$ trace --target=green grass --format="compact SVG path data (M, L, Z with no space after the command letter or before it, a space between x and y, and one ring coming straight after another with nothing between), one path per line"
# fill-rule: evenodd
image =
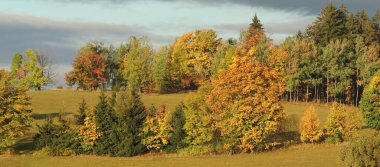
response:
M102 166L196 166L276 166L338 166L338 156L341 145L330 145L326 144L314 145L304 145L292 146L286 149L263 153L252 155L215 155L196 157L192 157L174 154L155 156L142 156L130 158L119 158L101 157L85 156L63 157L35 157L29 154L33 149L32 137L37 131L37 124L43 124L46 117L50 115L56 116L61 111L72 116L77 114L79 104L83 97L92 108L98 101L99 92L61 91L44 91L42 92L30 92L32 104L34 121L32 128L25 138L20 140L14 149L20 153L28 153L23 155L5 156L7 155L0 156L0 167L22 167L57 166L89 166L93 167ZM307 108L313 105L322 124L325 122L328 112L328 106L324 104L298 103L281 102L287 115L294 120L296 124ZM147 95L146 95L144 94L141 99L148 108L151 104L160 105L165 105L168 111L172 111L184 98L186 94ZM351 107L347 108L351 110L357 110L357 108ZM295 124L292 128L295 130L298 128Z

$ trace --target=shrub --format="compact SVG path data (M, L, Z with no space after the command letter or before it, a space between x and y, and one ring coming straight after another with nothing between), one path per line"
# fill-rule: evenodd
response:
M357 130L361 128L363 123L362 122L361 116L359 112L352 110L346 110L346 109L343 104L333 103L332 107L330 109L325 127L325 132L326 142L332 143L341 142L346 138L352 136Z
M170 134L172 127L171 129L170 125L166 122L167 114L165 105L161 105L158 110L153 107L152 106L151 114L148 114L143 130L144 132L144 136L143 143L150 152L162 152L162 151L169 143Z
M62 123L53 123L50 119L47 123L42 126L38 126L40 132L34 137L36 149L45 154L53 156L60 156L77 154L82 152L79 136L78 130L74 129L70 129L66 124ZM35 154L39 154L38 152Z
M344 165L352 167L376 167L380 166L380 136L377 132L377 134L370 136L366 137L362 137L356 141L351 142L350 144L342 149L340 155L340 159L344 164Z
M367 125L371 128L378 130L380 130L380 69L374 76L369 84L365 89L363 93L363 97L360 103L360 108L363 113L363 115L366 119Z
M302 142L309 143L315 143L320 141L323 134L321 130L319 128L320 122L316 116L316 113L314 107L311 106L310 108L306 110L303 117L301 118L300 123L300 138Z

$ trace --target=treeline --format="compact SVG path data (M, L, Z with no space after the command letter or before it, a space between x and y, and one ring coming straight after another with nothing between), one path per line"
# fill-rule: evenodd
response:
M289 37L279 46L274 46L271 40L266 35L260 20L255 16L248 30L242 32L239 40L230 39L226 40L220 39L213 30L199 30L184 34L177 39L174 44L162 47L154 52L146 37L137 38L131 37L129 43L116 48L112 46L106 48L101 42L92 42L81 48L73 64L74 70L66 75L66 83L71 86L76 85L80 88L86 89L111 88L117 90L124 86L144 92L156 92L163 93L194 89L208 81L230 65L234 57L244 54L254 57L259 61L267 64L275 68L282 74L283 80L286 85L281 98L290 101L308 101L327 102L336 101L342 103L358 105L364 88L368 83L373 74L380 68L380 9L371 20L364 10L355 14L348 11L343 4L338 8L330 2L321 12L315 21L303 33L299 32L295 36Z
M286 91L283 97L290 101L308 101L312 100L329 102L330 101L336 101L342 103L358 105L364 88L374 74L380 67L380 9L371 20L363 9L356 14L349 12L343 3L338 9L330 2L321 12L315 21L306 30L305 34L299 33L296 36L287 38L284 43L279 46L282 50L286 52L286 56L283 68L287 82L286 87Z
M19 83L22 86L27 89L31 89L40 90L49 83L53 83L55 75L52 69L53 61L51 55L45 52L38 50L27 49L24 55L19 53L15 53L13 57L11 66L10 71L15 81Z

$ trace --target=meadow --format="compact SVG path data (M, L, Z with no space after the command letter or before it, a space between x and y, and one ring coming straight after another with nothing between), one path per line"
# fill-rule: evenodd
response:
M78 107L80 102L85 99L89 106L93 106L97 103L99 92L66 91L60 90L53 91L31 92L30 93L33 110L33 117L35 120L31 129L24 139L21 139L15 147L16 155L4 155L0 156L0 167L9 167L66 166L89 166L93 167L100 166L339 166L339 150L344 143L335 145L328 144L306 145L296 145L269 152L255 154L225 155L190 156L179 154L169 154L145 155L129 158L117 158L107 157L85 156L55 157L35 156L31 154L34 148L32 138L38 130L36 125L42 125L48 116L57 116L60 112L66 114L70 118L77 114ZM288 117L294 121L290 128L296 130L298 121L306 109L312 105L316 108L317 114L323 126L328 112L328 107L326 104L306 103L297 103L281 102ZM153 105L165 105L169 111L174 110L177 105L188 95L184 93L182 94L166 94L162 95L150 94L143 94L141 97L146 107ZM357 110L357 108L349 107L350 110ZM17 155L23 153L23 155Z

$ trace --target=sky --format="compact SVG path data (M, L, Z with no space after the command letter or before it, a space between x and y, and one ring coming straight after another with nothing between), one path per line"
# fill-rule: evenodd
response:
M351 11L366 10L371 17L380 6L380 0L0 0L0 68L9 67L13 54L17 52L23 53L29 48L46 51L52 55L56 66L57 82L62 84L64 73L70 70L72 61L80 47L91 41L99 41L116 46L128 42L129 36L148 36L154 48L173 43L175 39L184 33L193 31L197 29L214 29L220 38L238 38L241 30L247 28L252 18L256 14L264 25L266 33L279 45L287 36L295 34L299 30L303 30L314 21L321 9L330 1L338 5L343 2Z

